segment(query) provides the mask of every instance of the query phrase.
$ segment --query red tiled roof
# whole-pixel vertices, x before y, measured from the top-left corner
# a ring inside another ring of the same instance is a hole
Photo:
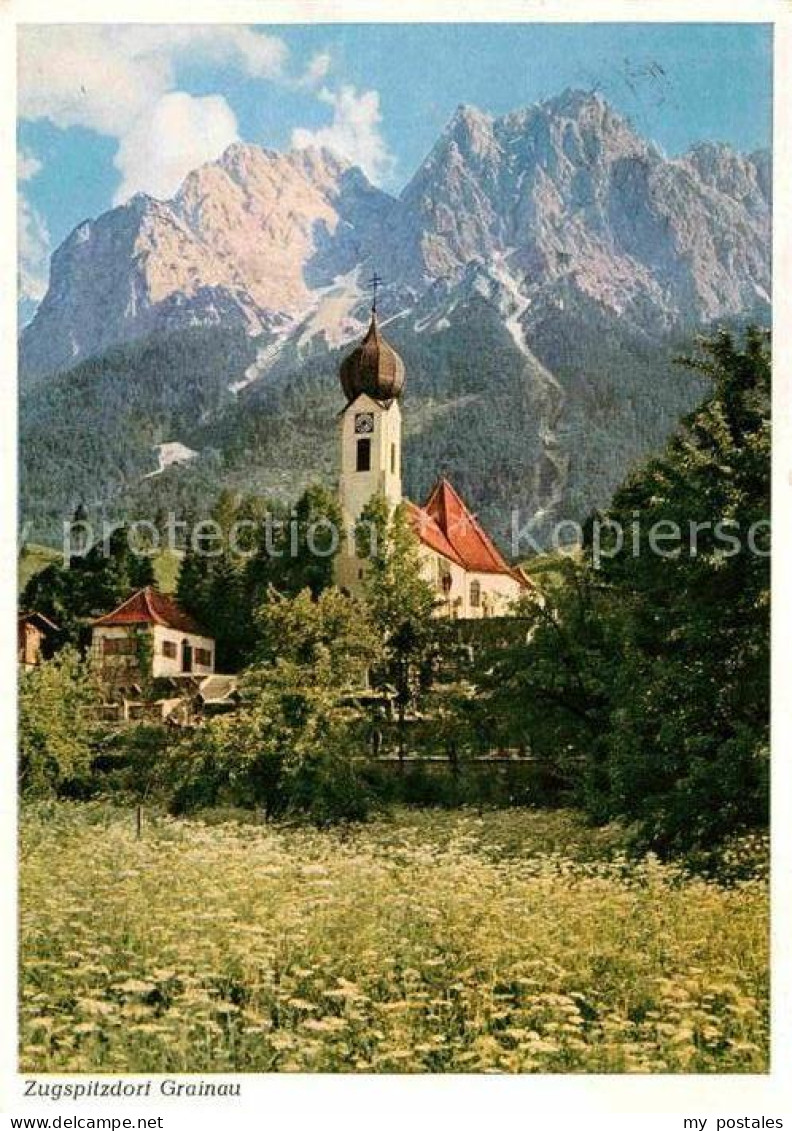
[[[425,510],[410,501],[406,501],[407,515],[412,526],[420,541],[445,557],[464,567],[464,563],[458,555],[443,531],[435,520]]]
[[[136,592],[114,610],[92,622],[94,626],[119,626],[135,624],[160,624],[180,631],[202,635],[206,635],[190,615],[183,610],[174,600],[160,593],[154,587],[148,586]]]
[[[420,540],[432,549],[472,572],[507,574],[524,586],[529,584],[523,573],[510,567],[461,498],[446,479],[441,478],[435,486],[423,508],[408,502],[408,516]]]

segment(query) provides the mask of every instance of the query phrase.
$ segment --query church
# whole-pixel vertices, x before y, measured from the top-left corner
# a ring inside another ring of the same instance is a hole
[[[341,361],[340,380],[346,403],[340,415],[340,460],[339,503],[347,536],[336,559],[336,584],[351,594],[360,592],[366,566],[355,552],[354,539],[349,537],[369,500],[381,493],[392,510],[404,502],[409,520],[419,542],[422,574],[438,593],[438,615],[461,620],[508,615],[511,604],[532,585],[520,569],[511,568],[449,481],[440,477],[422,507],[402,497],[402,417],[400,403],[405,384],[405,366],[400,356],[384,338],[378,326],[375,297],[369,328],[361,342]]]

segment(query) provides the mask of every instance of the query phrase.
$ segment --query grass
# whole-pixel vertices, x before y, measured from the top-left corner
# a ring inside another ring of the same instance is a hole
[[[132,812],[96,804],[51,804],[23,810],[21,878],[21,1070],[28,1072],[392,1071],[613,1072],[759,1072],[767,1070],[768,904],[765,882],[750,879],[724,888],[653,860],[627,861],[614,830],[589,831],[573,813],[515,811],[484,813],[402,812],[358,829],[327,832],[228,821],[214,824],[149,816],[137,841]]]
[[[570,549],[563,552],[553,551],[541,554],[536,554],[519,563],[524,572],[540,587],[555,587],[563,581],[565,564],[569,560],[579,562],[581,557],[579,549]]]
[[[51,564],[62,559],[62,553],[52,547],[27,542],[20,553],[18,560],[18,592],[22,593],[31,578]],[[181,560],[180,552],[168,549],[164,549],[153,555],[153,567],[156,584],[163,593],[174,593],[177,586]]]
[[[61,557],[60,552],[51,547],[33,543],[26,543],[19,555],[18,562],[18,590],[21,594],[31,578]]]

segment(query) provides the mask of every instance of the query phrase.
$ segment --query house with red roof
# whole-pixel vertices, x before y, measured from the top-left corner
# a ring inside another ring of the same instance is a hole
[[[359,592],[365,576],[366,562],[358,556],[352,532],[369,500],[382,494],[392,510],[403,503],[419,543],[422,574],[437,591],[439,615],[468,619],[508,614],[515,601],[532,586],[522,571],[510,566],[448,479],[440,478],[422,507],[403,498],[401,471],[401,397],[405,383],[405,366],[400,356],[384,338],[378,326],[375,303],[366,337],[341,361],[340,380],[347,404],[340,414],[340,464],[339,499],[346,535],[335,561],[336,583],[348,593]]]
[[[134,593],[115,609],[92,622],[92,654],[104,671],[119,678],[133,677],[144,674],[153,678],[201,677],[213,674],[215,669],[215,642],[177,602],[150,585]],[[142,661],[148,667],[147,673],[140,672]]]

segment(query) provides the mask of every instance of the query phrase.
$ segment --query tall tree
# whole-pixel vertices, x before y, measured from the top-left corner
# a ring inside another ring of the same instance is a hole
[[[699,410],[689,415],[662,455],[636,471],[616,494],[608,511],[589,522],[582,563],[567,563],[558,586],[531,613],[533,625],[525,639],[506,648],[483,681],[489,710],[506,726],[529,731],[577,785],[582,800],[594,818],[623,817],[636,824],[644,843],[666,852],[714,845],[732,833],[767,821],[769,735],[769,601],[770,355],[767,335],[750,329],[741,343],[725,332],[702,344],[699,355],[684,362],[708,378],[711,392]]]
[[[48,616],[60,626],[61,642],[82,645],[86,644],[88,623],[92,617],[115,607],[135,590],[154,582],[154,573],[150,557],[136,553],[130,545],[126,527],[117,527],[104,542],[98,542],[79,556],[73,556],[69,562],[56,561],[31,578],[22,594],[20,605],[27,610],[37,610]]]
[[[624,599],[627,609],[622,662],[616,675],[610,767],[612,809],[642,822],[647,836],[660,845],[711,844],[731,831],[766,820],[769,735],[770,564],[769,559],[770,445],[770,356],[768,335],[748,329],[742,344],[725,332],[702,344],[700,356],[685,362],[710,379],[712,392],[702,408],[688,419],[663,456],[632,477],[614,499],[608,517],[626,529],[637,513],[642,539],[654,537],[660,553],[646,543],[638,554],[623,552],[602,560],[601,579]],[[676,528],[682,533],[678,553],[671,535]]]
[[[380,671],[380,682],[394,685],[399,728],[398,755],[403,762],[406,747],[406,716],[410,705],[416,702],[429,681],[435,648],[432,618],[437,602],[433,589],[422,576],[419,543],[411,527],[403,504],[391,511],[383,496],[375,496],[363,510],[355,532],[358,555],[365,560],[363,588],[372,620],[382,635],[384,647],[384,661]]]

